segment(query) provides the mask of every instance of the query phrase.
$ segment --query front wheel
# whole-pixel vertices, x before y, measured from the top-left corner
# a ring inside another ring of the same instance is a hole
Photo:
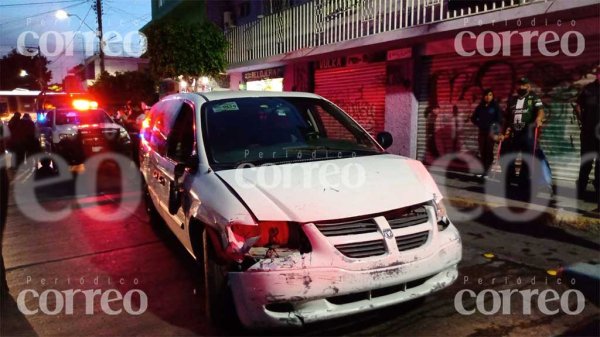
[[[218,325],[232,324],[236,319],[236,314],[231,291],[228,286],[227,277],[228,269],[226,264],[221,263],[218,260],[215,248],[209,232],[211,229],[205,228],[202,233],[203,259],[204,282],[205,298],[205,307],[207,315],[212,322]]]

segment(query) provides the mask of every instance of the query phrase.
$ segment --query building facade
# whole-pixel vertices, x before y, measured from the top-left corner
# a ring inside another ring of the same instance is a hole
[[[547,120],[540,139],[556,179],[576,180],[579,162],[579,126],[573,111],[573,104],[582,87],[593,80],[593,71],[600,61],[600,3],[596,0],[480,0],[476,1],[454,0],[265,0],[261,1],[239,0],[213,1],[153,0],[157,18],[177,12],[176,8],[194,3],[200,8],[186,15],[202,15],[222,27],[229,42],[228,61],[229,86],[231,90],[284,90],[315,92],[334,102],[348,112],[373,134],[386,129],[395,137],[390,152],[418,159],[428,164],[435,164],[447,154],[477,154],[477,130],[468,119],[480,100],[483,89],[492,87],[503,109],[515,90],[518,77],[528,76],[536,92],[544,102]]]
[[[85,59],[84,63],[72,68],[65,79],[72,81],[72,77],[77,77],[81,83],[81,89],[84,90],[95,82],[101,76],[100,65],[100,59],[99,55],[94,55]],[[149,60],[142,58],[106,56],[104,57],[105,71],[112,75],[119,73],[134,71],[149,71]],[[71,85],[72,88],[75,85]]]
[[[594,0],[567,1],[561,0],[448,1],[434,0],[315,0],[293,6],[280,12],[258,17],[253,21],[227,29],[225,33],[231,44],[228,56],[231,90],[246,89],[255,83],[281,83],[276,89],[314,92],[327,98],[346,110],[373,134],[383,130],[391,132],[395,139],[390,152],[418,159],[428,164],[438,163],[444,155],[460,153],[477,156],[477,130],[468,119],[480,101],[483,88],[493,88],[502,108],[517,87],[517,79],[523,76],[530,78],[534,90],[544,102],[547,119],[539,140],[548,157],[555,179],[576,180],[579,164],[579,126],[573,111],[573,104],[582,87],[595,79],[593,73],[600,60],[600,3]],[[262,85],[273,90],[274,86]]]

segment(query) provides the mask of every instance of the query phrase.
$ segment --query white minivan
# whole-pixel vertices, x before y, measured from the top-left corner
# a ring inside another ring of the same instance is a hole
[[[230,91],[170,95],[155,104],[144,122],[140,135],[140,167],[145,183],[146,207],[152,221],[163,220],[204,270],[207,310],[216,319],[232,305],[244,327],[296,326],[384,307],[418,298],[447,287],[457,279],[462,247],[458,231],[447,217],[441,193],[421,162],[384,152],[392,141],[390,133],[382,132],[375,139],[341,109],[319,95],[297,92],[281,93]]]

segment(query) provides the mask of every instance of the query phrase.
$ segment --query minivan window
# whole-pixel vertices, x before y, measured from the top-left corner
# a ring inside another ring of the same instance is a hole
[[[203,129],[206,151],[212,164],[218,168],[231,168],[247,163],[255,164],[335,159],[378,154],[383,152],[363,129],[333,104],[323,99],[296,97],[253,97],[218,100],[209,102],[203,105],[202,114],[204,120]]]
[[[167,157],[168,157],[176,162],[184,162],[193,154],[195,134],[194,129],[194,109],[189,103],[184,103],[182,106],[169,135],[167,150]]]
[[[152,113],[152,123],[149,142],[154,150],[161,155],[166,155],[167,149],[167,138],[170,133],[181,105],[183,101],[174,99],[172,100],[163,101],[154,113]]]

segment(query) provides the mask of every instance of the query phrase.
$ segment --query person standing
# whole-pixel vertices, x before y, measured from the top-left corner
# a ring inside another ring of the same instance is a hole
[[[523,77],[518,80],[519,86],[517,90],[517,94],[509,99],[507,106],[507,126],[501,151],[501,160],[503,169],[507,168],[509,171],[504,173],[506,179],[514,175],[514,156],[510,162],[506,162],[506,155],[520,153],[524,155],[534,156],[532,157],[534,167],[530,167],[526,160],[522,161],[521,169],[519,175],[519,186],[536,186],[534,191],[545,190],[552,194],[552,180],[551,171],[547,160],[542,150],[539,142],[540,130],[545,117],[543,105],[542,101],[536,94],[532,92],[530,83],[527,78]],[[529,178],[533,175],[533,179]]]
[[[0,165],[0,295],[3,303],[6,297],[9,293],[6,277],[6,273],[4,263],[2,251],[2,246],[3,234],[7,219],[8,199],[8,177],[6,167],[6,165]],[[4,126],[0,124],[0,153],[4,153],[5,147]],[[4,305],[0,302],[0,306]]]
[[[8,143],[8,149],[13,153],[16,158],[16,163],[14,159],[12,163],[15,163],[15,168],[19,166],[24,160],[24,156],[25,150],[23,144],[23,136],[21,119],[21,115],[19,112],[15,112],[11,118],[8,123],[9,132],[10,132]]]
[[[28,113],[24,113],[21,119],[21,126],[23,149],[27,159],[39,151],[40,144],[38,139],[36,135],[36,128],[34,123],[31,117]]]
[[[480,103],[476,108],[471,117],[471,122],[479,128],[478,137],[479,151],[484,170],[484,176],[486,176],[493,162],[494,158],[493,148],[498,135],[501,131],[502,119],[502,111],[494,96],[492,89],[485,89],[483,93],[483,97]]]
[[[600,125],[599,121],[600,111],[600,64],[596,69],[596,80],[584,87],[577,100],[577,104],[575,110],[580,126],[581,131],[580,135],[581,145],[581,159],[578,179],[577,184],[577,190],[579,198],[583,198],[587,187],[590,173],[595,160],[594,179],[594,186],[597,199],[600,192],[600,164],[599,160],[600,156]]]

